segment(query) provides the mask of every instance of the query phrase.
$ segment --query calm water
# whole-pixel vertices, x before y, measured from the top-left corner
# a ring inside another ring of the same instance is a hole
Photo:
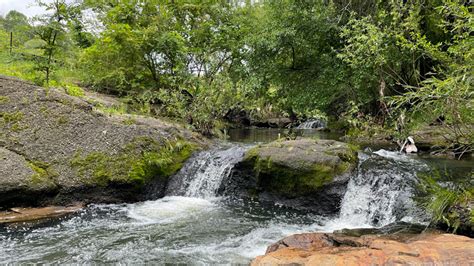
[[[230,129],[228,132],[228,140],[233,142],[252,143],[263,143],[273,141],[279,138],[284,138],[289,133],[290,129],[266,128],[248,128],[246,129]],[[308,137],[312,137],[324,139],[329,139],[338,140],[342,135],[338,133],[328,132],[315,129],[295,129],[295,128],[291,130],[295,136]]]
[[[229,144],[196,154],[174,178],[165,198],[132,204],[90,206],[72,218],[33,228],[0,228],[0,263],[111,263],[118,262],[134,264],[138,263],[231,264],[248,264],[255,256],[264,254],[268,245],[290,234],[314,231],[330,232],[336,229],[362,227],[382,226],[397,221],[424,223],[428,217],[418,209],[412,198],[417,181],[417,172],[445,172],[445,179],[466,177],[474,168],[472,161],[461,161],[401,155],[387,150],[366,151],[359,154],[360,163],[358,173],[352,177],[342,203],[341,213],[333,217],[323,217],[300,212],[279,206],[263,206],[256,202],[222,198],[216,195],[216,189],[222,179],[253,143],[273,140],[285,131],[272,129],[230,130],[230,140],[246,144]],[[337,136],[314,130],[303,130],[299,134],[324,138],[337,138]]]

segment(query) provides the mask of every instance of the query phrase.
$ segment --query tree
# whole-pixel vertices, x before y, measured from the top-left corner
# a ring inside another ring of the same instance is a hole
[[[248,44],[250,51],[250,66],[252,74],[260,81],[257,98],[269,96],[268,102],[271,102],[289,113],[311,114],[324,109],[341,90],[343,77],[341,73],[343,66],[341,61],[336,58],[335,51],[339,46],[339,42],[336,11],[332,4],[325,5],[320,1],[292,1],[280,0],[265,2],[260,10],[256,11],[256,17],[252,19],[254,32],[248,37]]]
[[[451,34],[450,38],[446,39],[441,43],[435,44],[423,37],[413,40],[411,45],[423,50],[434,61],[439,62],[430,72],[428,77],[415,87],[409,87],[409,91],[403,94],[392,98],[392,104],[396,110],[407,110],[412,117],[422,117],[425,122],[431,122],[442,116],[442,125],[446,130],[448,139],[451,144],[448,148],[453,150],[459,157],[474,150],[474,131],[472,127],[474,123],[474,49],[473,41],[474,27],[474,16],[467,6],[461,1],[446,0],[437,10],[440,24],[446,33]]]
[[[45,45],[40,48],[43,50],[44,59],[42,59],[38,62],[38,69],[45,73],[45,83],[49,84],[51,74],[57,63],[56,57],[61,47],[62,42],[66,34],[66,24],[68,17],[68,5],[65,0],[55,0],[51,2],[46,2],[41,0],[37,0],[38,6],[44,7],[49,13],[36,17],[36,22],[40,24],[34,28],[36,37],[44,41]]]
[[[4,29],[8,32],[12,32],[14,36],[14,45],[17,46],[23,43],[32,38],[32,27],[29,23],[28,18],[23,14],[17,11],[11,10],[5,17],[5,18],[0,21]]]

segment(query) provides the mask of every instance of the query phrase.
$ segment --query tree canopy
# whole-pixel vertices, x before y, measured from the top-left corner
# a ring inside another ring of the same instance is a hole
[[[305,1],[287,0],[265,1],[141,1],[83,0],[72,4],[62,0],[56,0],[47,6],[51,12],[32,23],[21,13],[13,11],[0,20],[2,27],[2,36],[11,31],[19,35],[15,46],[19,49],[31,47],[39,49],[45,60],[38,71],[46,76],[40,80],[48,82],[51,72],[62,72],[74,73],[70,79],[83,86],[125,97],[146,107],[147,112],[186,121],[200,131],[210,133],[232,111],[243,111],[255,118],[274,116],[287,116],[293,119],[322,116],[350,122],[344,127],[363,127],[365,122],[389,128],[401,128],[396,124],[401,116],[408,116],[405,123],[420,124],[420,119],[427,123],[442,116],[447,125],[469,125],[456,128],[456,142],[464,147],[472,145],[473,101],[473,21],[472,2],[464,0],[439,0],[381,1],[337,0]],[[92,18],[97,28],[92,30],[86,27]],[[31,45],[34,39],[43,41],[43,45]]]

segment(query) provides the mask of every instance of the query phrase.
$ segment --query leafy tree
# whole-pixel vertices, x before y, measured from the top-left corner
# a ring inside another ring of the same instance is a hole
[[[17,46],[24,43],[32,37],[32,27],[29,23],[28,18],[23,14],[17,11],[11,10],[0,22],[3,28],[8,32],[12,32],[14,36],[14,45]]]
[[[257,74],[261,82],[260,87],[264,94],[270,97],[269,102],[278,102],[279,106],[291,114],[295,111],[301,113],[310,113],[316,109],[326,108],[334,96],[342,89],[341,84],[343,67],[340,60],[335,57],[335,50],[340,44],[337,34],[337,16],[333,5],[325,5],[319,1],[274,1],[266,2],[253,20],[255,33],[251,37],[249,44],[252,53],[250,64],[253,73]]]
[[[398,109],[408,109],[411,115],[422,117],[426,120],[432,121],[439,117],[443,118],[442,123],[449,134],[452,149],[460,156],[467,152],[472,152],[474,148],[474,132],[472,126],[474,122],[474,45],[473,41],[474,23],[474,17],[470,9],[461,2],[448,0],[437,9],[441,24],[445,32],[451,34],[450,38],[439,44],[433,44],[422,37],[413,42],[412,45],[424,49],[431,59],[440,63],[433,68],[429,77],[421,82],[420,86],[410,88],[408,92],[392,98],[393,105]]]
[[[45,83],[49,84],[51,74],[57,64],[57,56],[64,40],[66,34],[65,25],[68,15],[68,5],[65,0],[55,0],[51,2],[45,2],[41,0],[37,0],[38,6],[44,7],[49,13],[36,17],[36,22],[40,24],[35,27],[35,36],[40,39],[46,44],[40,48],[43,50],[44,58],[39,60],[37,68],[45,74]]]

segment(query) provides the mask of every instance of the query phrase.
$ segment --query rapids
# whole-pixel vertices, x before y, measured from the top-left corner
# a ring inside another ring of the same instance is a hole
[[[170,181],[166,197],[150,201],[127,204],[91,205],[73,218],[33,227],[0,227],[0,263],[112,263],[116,262],[127,263],[246,264],[257,255],[264,254],[267,246],[290,234],[306,232],[330,232],[337,229],[361,227],[377,227],[399,221],[425,224],[427,218],[417,207],[412,198],[417,181],[416,173],[434,168],[431,161],[413,156],[407,156],[385,150],[359,152],[359,173],[354,175],[349,182],[346,194],[342,200],[340,215],[333,217],[323,217],[297,211],[279,206],[262,206],[258,202],[220,197],[217,193],[220,183],[251,145],[231,143],[195,154]]]

